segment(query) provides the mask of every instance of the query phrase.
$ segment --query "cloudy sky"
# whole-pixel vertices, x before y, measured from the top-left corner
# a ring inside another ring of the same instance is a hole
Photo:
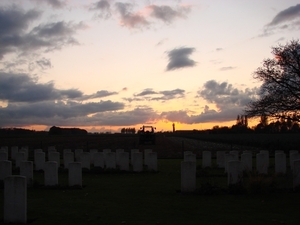
[[[296,0],[275,1],[271,0],[213,0],[127,0],[0,0],[0,127],[19,127],[38,130],[48,130],[50,126],[73,127],[81,127],[91,132],[116,131],[123,127],[133,127],[137,129],[144,124],[156,125],[158,131],[172,130],[172,123],[176,123],[176,129],[208,129],[215,125],[233,125],[237,115],[242,114],[245,106],[250,100],[256,98],[261,83],[253,79],[253,73],[261,64],[264,59],[272,57],[271,47],[299,38],[300,20],[300,2]]]

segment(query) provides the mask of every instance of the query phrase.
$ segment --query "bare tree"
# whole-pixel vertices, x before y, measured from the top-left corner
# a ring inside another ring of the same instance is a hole
[[[254,78],[263,82],[258,99],[249,103],[245,110],[246,114],[250,117],[266,116],[280,118],[292,118],[295,120],[299,120],[300,116],[300,44],[299,40],[293,40],[285,45],[280,45],[272,48],[273,59],[265,59],[263,62],[263,66],[258,68],[254,73]]]

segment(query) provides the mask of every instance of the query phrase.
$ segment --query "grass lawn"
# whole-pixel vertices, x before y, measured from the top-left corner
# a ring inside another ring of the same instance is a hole
[[[28,223],[33,225],[62,224],[139,224],[166,224],[170,225],[183,224],[231,224],[248,225],[287,224],[300,224],[300,193],[293,193],[289,192],[260,194],[261,195],[245,194],[236,195],[225,193],[220,193],[212,195],[194,194],[180,194],[180,159],[159,159],[158,164],[159,173],[109,173],[97,174],[83,173],[83,189],[68,189],[67,184],[67,172],[59,173],[59,180],[60,188],[54,189],[47,189],[43,187],[28,188]],[[227,180],[223,170],[214,169],[203,175],[197,176],[197,187],[201,188],[205,183],[226,187]],[[34,173],[34,180],[43,185],[43,173]],[[0,218],[3,218],[3,189],[1,189],[0,200]]]

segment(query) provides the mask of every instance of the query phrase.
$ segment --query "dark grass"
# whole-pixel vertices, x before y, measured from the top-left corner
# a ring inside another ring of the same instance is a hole
[[[28,189],[28,223],[33,225],[46,224],[151,224],[249,224],[299,224],[300,218],[300,192],[296,193],[288,189],[279,189],[285,191],[270,191],[269,185],[264,188],[266,192],[254,193],[244,193],[230,192],[227,186],[227,179],[223,169],[214,168],[210,169],[202,169],[199,163],[197,173],[197,192],[190,194],[184,194],[180,192],[180,159],[159,159],[159,172],[155,173],[146,172],[140,173],[121,173],[114,171],[107,172],[101,171],[91,173],[83,172],[83,188],[79,189],[67,187],[67,172],[61,171],[59,175],[59,186],[54,188],[44,188],[43,183],[43,172],[34,173],[35,186]],[[289,175],[270,178],[284,184],[283,188],[291,185]],[[0,218],[3,218],[3,204],[0,204]],[[1,189],[0,202],[3,202],[3,189]],[[250,176],[245,178],[245,183],[250,180]],[[256,176],[253,172],[252,176]]]

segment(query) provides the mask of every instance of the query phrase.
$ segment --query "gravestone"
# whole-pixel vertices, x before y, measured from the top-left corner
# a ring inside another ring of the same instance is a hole
[[[242,181],[242,174],[243,174],[242,170],[242,166],[240,161],[236,160],[232,161],[228,161],[228,185],[237,184]]]
[[[26,182],[28,187],[34,186],[33,185],[33,162],[29,161],[22,161],[20,164],[20,176],[22,176],[26,177]]]
[[[49,155],[54,155],[51,153],[58,153],[56,149],[54,148],[50,148],[49,150],[48,148],[47,155],[48,161],[52,161],[50,157],[52,157]]]
[[[239,151],[235,150],[233,150],[228,153],[234,155],[234,160],[237,160],[235,161],[239,160]]]
[[[267,166],[269,169],[269,151],[267,150],[260,150],[260,154],[261,153],[268,155],[266,157]]]
[[[20,165],[21,161],[26,161],[25,158],[25,152],[20,152],[16,153],[16,163],[15,161],[16,165],[16,168],[20,168]]]
[[[98,149],[90,149],[90,151],[89,151],[91,155],[91,164],[94,165],[94,154],[98,152]]]
[[[235,154],[227,153],[225,153],[225,173],[229,172],[228,171],[228,162],[231,161],[237,161],[237,159],[235,158],[237,158]]]
[[[105,166],[104,157],[104,153],[102,152],[96,152],[98,153],[94,153],[94,167],[104,168]]]
[[[4,183],[4,216],[3,214],[4,223],[22,224],[26,224],[27,222],[27,189],[26,178],[22,176],[10,176],[5,178]]]
[[[265,153],[257,153],[256,156],[256,169],[259,174],[268,174],[268,155]]]
[[[225,151],[217,151],[216,154],[216,163],[218,168],[225,168]]]
[[[148,152],[150,153],[146,153],[148,154],[148,158],[147,159],[148,163],[147,166],[149,171],[155,171],[156,173],[157,169],[157,152]]]
[[[286,174],[286,157],[285,153],[275,153],[275,173]]]
[[[189,161],[196,162],[197,161],[196,156],[196,154],[190,153],[189,154],[185,154],[184,157],[184,161],[188,162]]]
[[[74,153],[75,151],[74,157],[75,155],[75,161],[78,162],[80,161],[80,156],[82,152],[83,154],[83,149],[75,149]]]
[[[196,162],[187,161],[189,162],[182,161],[184,162],[181,162],[181,192],[194,192],[196,189]]]
[[[34,158],[35,170],[42,170],[44,169],[45,159],[45,153],[43,152],[37,152],[34,154]]]
[[[82,154],[81,152],[80,159],[80,160],[82,168],[90,170],[91,158],[91,156],[89,152],[83,152]]]
[[[242,153],[241,156],[241,165],[242,171],[246,171],[251,172],[252,170],[252,154],[250,153]]]
[[[0,152],[0,161],[4,161],[8,160],[8,153],[6,152]]]
[[[119,169],[122,171],[129,171],[129,154],[130,153],[126,152],[121,153],[123,152],[119,153]]]
[[[292,163],[294,164],[293,167],[293,186],[294,190],[296,188],[300,188],[300,160],[298,160],[300,159],[296,160]]]
[[[53,161],[57,162],[57,166],[60,167],[60,153],[58,152],[50,152],[48,156],[48,161]]]
[[[0,181],[4,181],[5,178],[12,175],[12,162],[7,160],[5,161],[0,161]]]
[[[151,153],[152,151],[152,149],[144,149],[144,165],[148,166],[148,162],[149,164],[148,159],[148,153]]]
[[[53,161],[47,161],[49,162],[45,162],[44,171],[44,180],[45,186],[57,186],[58,184],[58,167],[57,162]]]
[[[27,161],[28,159],[29,152],[28,151],[28,147],[21,147],[21,149],[19,149],[19,153],[22,152],[24,153],[24,160]]]
[[[211,166],[211,151],[203,151],[202,154],[202,168],[212,167]]]
[[[65,152],[63,156],[64,166],[65,169],[69,169],[68,168],[69,163],[73,163],[74,161],[74,153],[72,152]]]
[[[19,150],[18,151],[18,146],[12,146],[11,149],[11,160],[16,160],[16,154]]]
[[[133,153],[139,153],[139,149],[131,149],[130,153],[131,153],[130,158],[132,161],[133,155]]]
[[[119,166],[120,166],[120,153],[123,153],[124,151],[124,149],[116,149],[116,165]]]
[[[293,167],[294,163],[292,163],[296,160],[299,160],[300,158],[300,153],[297,151],[298,152],[294,151],[290,153],[290,166],[292,171],[293,169]]]
[[[116,157],[114,152],[107,152],[109,153],[104,153],[104,156],[106,169],[116,169]]]
[[[69,163],[68,166],[69,170],[68,171],[68,182],[70,187],[75,186],[83,187],[82,186],[82,167],[81,162],[71,162],[73,163]]]
[[[138,153],[132,153],[132,159],[131,164],[132,162],[132,168],[134,172],[142,172],[143,170],[143,154],[140,152],[136,152]]]

